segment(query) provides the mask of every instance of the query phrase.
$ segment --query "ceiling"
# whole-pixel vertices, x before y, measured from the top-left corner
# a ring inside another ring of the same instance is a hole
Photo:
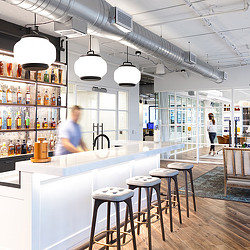
[[[223,69],[229,67],[234,67],[242,65],[250,64],[250,8],[248,8],[248,0],[153,0],[106,0],[111,4],[120,8],[133,16],[133,20],[181,48],[185,50],[189,50],[195,54],[201,59],[216,67]],[[22,25],[33,22],[33,14],[0,0],[0,17],[5,20]],[[109,54],[123,58],[125,58],[124,52],[127,50],[122,44],[102,38],[100,38],[101,50]],[[143,54],[139,57],[134,54],[134,50],[130,48],[131,61],[143,67],[150,72],[154,71],[154,67],[158,60]],[[41,25],[40,30],[55,36],[57,34],[53,32],[53,23]],[[88,36],[74,41],[86,45],[88,42]],[[38,17],[38,22],[44,22],[48,21],[45,17]],[[169,71],[176,70],[173,66],[169,65]]]

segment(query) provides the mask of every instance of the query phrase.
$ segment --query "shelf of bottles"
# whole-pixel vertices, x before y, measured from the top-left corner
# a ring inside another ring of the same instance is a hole
[[[0,146],[1,150],[0,153],[1,157],[16,156],[33,153],[33,149],[34,141],[39,137],[44,137],[49,143],[49,151],[53,151],[56,141],[56,128],[60,122],[62,117],[66,115],[66,95],[67,91],[61,91],[61,88],[67,88],[67,83],[65,83],[67,66],[61,63],[55,63],[46,71],[33,72],[22,69],[21,65],[14,61],[13,55],[0,52]]]

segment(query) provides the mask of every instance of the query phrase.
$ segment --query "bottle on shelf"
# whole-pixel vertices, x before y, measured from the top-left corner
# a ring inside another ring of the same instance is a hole
[[[54,106],[56,106],[56,98],[55,93],[52,93],[51,101],[51,105]]]
[[[30,138],[28,138],[26,148],[26,153],[28,154],[32,153],[33,149],[33,147],[32,142]]]
[[[10,111],[9,110],[8,115],[6,119],[6,121],[7,129],[11,129],[12,127],[12,120]]]
[[[38,128],[36,129],[40,129],[40,123],[37,117],[36,125],[34,125]]]
[[[17,104],[21,104],[22,102],[22,94],[20,89],[20,85],[18,88],[17,95]]]
[[[0,61],[0,76],[3,76],[4,74],[4,62],[2,61]]]
[[[61,106],[61,97],[62,96],[58,95],[57,100],[57,106]]]
[[[63,70],[62,69],[58,69],[58,71],[59,83],[62,84],[63,82]]]
[[[48,71],[45,71],[44,76],[44,82],[49,82],[49,76]]]
[[[22,74],[22,68],[21,64],[18,64],[17,69],[16,76],[17,78],[21,78]]]
[[[11,139],[8,147],[8,156],[14,156],[15,152],[14,151],[14,143],[13,145],[12,141]]]
[[[8,155],[8,149],[6,145],[6,142],[3,142],[3,144],[1,148],[1,157],[7,157]]]
[[[0,87],[0,103],[4,102],[3,101],[3,93],[1,85]]]
[[[12,92],[10,88],[10,86],[7,90],[6,94],[7,102],[8,103],[12,103]]]
[[[28,129],[30,128],[30,118],[28,112],[26,112],[25,121],[25,128]]]
[[[2,128],[2,117],[0,112],[0,131]]]
[[[49,150],[53,151],[54,149],[55,144],[54,143],[54,139],[52,134],[51,134],[49,142]]]
[[[51,83],[55,83],[55,76],[54,69],[52,69],[51,74]]]
[[[48,126],[47,119],[45,117],[44,120],[42,124],[42,128],[44,129],[48,128]]]
[[[21,118],[20,111],[17,112],[16,121],[16,129],[21,129]]]
[[[28,87],[26,92],[25,97],[26,104],[30,104],[31,97],[29,87]]]
[[[15,147],[15,151],[16,155],[20,155],[21,153],[21,146],[20,139],[17,139],[17,141]]]
[[[25,139],[23,139],[21,147],[21,154],[26,154],[27,153],[26,148],[26,143]]]
[[[47,89],[45,92],[44,99],[44,105],[49,105],[49,97]]]
[[[55,79],[55,81],[54,82],[58,84],[59,82],[58,73],[58,69],[54,69]]]
[[[51,128],[56,128],[56,123],[53,117],[50,125]]]
[[[37,94],[37,105],[42,105],[42,99],[40,91],[38,91]]]
[[[12,65],[13,67],[12,63],[7,63],[7,75],[8,77],[12,77],[12,72],[13,74],[12,69]]]

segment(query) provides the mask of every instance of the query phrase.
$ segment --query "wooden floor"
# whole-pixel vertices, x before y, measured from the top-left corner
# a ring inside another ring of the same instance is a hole
[[[164,214],[164,222],[166,241],[162,241],[161,236],[160,225],[158,221],[152,225],[152,235],[153,249],[157,250],[170,249],[250,249],[250,204],[244,203],[196,197],[197,212],[194,213],[191,198],[190,201],[190,217],[186,218],[185,203],[185,198],[181,197],[182,216],[183,222],[182,226],[179,224],[177,208],[173,210],[174,231],[171,233],[169,229],[169,216]],[[147,229],[144,224],[141,228],[141,234],[136,238],[137,242],[138,250],[142,250],[147,249]],[[217,165],[200,164],[196,164],[194,168],[194,179],[214,168]],[[128,250],[133,250],[132,243],[128,244],[121,249]],[[183,176],[178,176],[179,186],[183,186]],[[105,249],[95,244],[94,249]],[[162,167],[166,166],[166,162],[161,162]],[[78,248],[82,250],[87,248]]]

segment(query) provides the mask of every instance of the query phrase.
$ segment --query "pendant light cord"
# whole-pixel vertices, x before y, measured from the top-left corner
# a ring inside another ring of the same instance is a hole
[[[128,45],[127,48],[127,64],[129,62],[128,59]]]

